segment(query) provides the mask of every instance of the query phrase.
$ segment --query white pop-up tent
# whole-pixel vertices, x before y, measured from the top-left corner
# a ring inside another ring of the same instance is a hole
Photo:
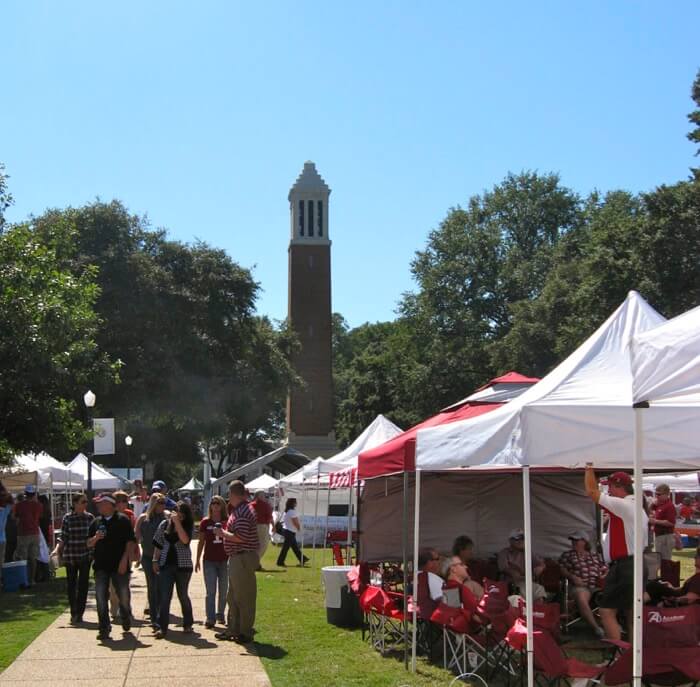
[[[416,522],[419,518],[420,471],[468,467],[492,468],[501,464],[522,469],[527,556],[531,557],[530,540],[530,468],[579,468],[589,461],[599,468],[628,469],[636,466],[637,484],[642,484],[641,462],[635,456],[643,456],[643,466],[649,469],[684,470],[697,469],[697,447],[691,451],[687,445],[681,446],[670,427],[690,416],[689,412],[650,414],[645,419],[645,432],[639,432],[635,425],[631,344],[666,321],[635,292],[631,292],[625,301],[587,341],[536,385],[503,408],[473,419],[418,432],[416,452]],[[640,661],[634,672],[636,682],[641,682],[641,623],[636,615],[635,647]],[[532,685],[531,621],[528,617],[528,682]],[[641,546],[637,546],[639,577],[641,583]],[[531,600],[531,571],[528,567],[527,592]],[[641,515],[635,531],[641,544]],[[640,583],[635,594],[641,612]]]
[[[45,452],[41,452],[37,454],[27,454],[29,458],[33,459],[39,470],[47,472],[53,481],[53,487],[55,491],[65,491],[69,492],[81,490],[84,486],[82,478],[80,474],[74,471]]]
[[[252,493],[259,491],[267,491],[272,489],[278,484],[278,480],[267,474],[263,474],[244,485]]]
[[[115,490],[129,485],[126,481],[119,478],[97,464],[93,460],[92,465],[92,487],[94,491],[100,491]],[[68,465],[72,472],[77,472],[87,485],[88,459],[84,454],[78,453],[75,457]]]
[[[187,483],[178,489],[178,491],[190,492],[197,491],[202,491],[203,487],[202,483],[195,477],[192,477]]]
[[[645,475],[644,480],[644,491],[653,491],[659,484],[665,484],[670,487],[671,492],[692,493],[700,492],[700,472],[690,472],[686,473],[673,473],[669,474],[657,473]]]

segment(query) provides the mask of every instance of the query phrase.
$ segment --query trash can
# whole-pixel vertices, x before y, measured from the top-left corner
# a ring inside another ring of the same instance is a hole
[[[2,581],[3,591],[8,592],[18,591],[20,588],[28,586],[28,582],[27,561],[25,560],[6,563],[2,565]]]
[[[351,570],[351,566],[327,566],[322,568],[322,579],[325,590],[325,598],[328,623],[341,627],[353,628],[362,626],[362,615],[356,595],[349,589],[347,577],[347,573]]]

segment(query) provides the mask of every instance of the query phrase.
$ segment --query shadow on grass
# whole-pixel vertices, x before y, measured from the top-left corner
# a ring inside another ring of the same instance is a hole
[[[59,579],[35,585],[33,587],[15,592],[1,592],[0,597],[0,623],[16,619],[26,614],[38,611],[42,612],[55,610],[62,605],[68,606],[65,584],[65,580]]]
[[[248,649],[249,653],[256,656],[273,660],[279,660],[284,658],[289,653],[283,648],[273,644],[258,642],[257,641],[252,643]]]

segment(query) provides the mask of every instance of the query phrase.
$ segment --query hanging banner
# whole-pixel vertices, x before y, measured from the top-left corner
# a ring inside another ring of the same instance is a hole
[[[96,418],[93,420],[94,438],[94,448],[93,455],[115,455],[115,431],[113,418]]]

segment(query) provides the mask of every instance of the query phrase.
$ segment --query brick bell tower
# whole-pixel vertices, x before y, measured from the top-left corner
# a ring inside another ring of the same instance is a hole
[[[331,342],[331,270],[329,228],[329,196],[331,191],[317,171],[314,162],[307,162],[289,193],[291,224],[291,237],[289,248],[288,316],[302,346],[292,359],[296,369],[306,384],[306,388],[291,390],[287,403],[287,443],[312,458],[319,456],[330,457],[337,452],[334,430]]]

